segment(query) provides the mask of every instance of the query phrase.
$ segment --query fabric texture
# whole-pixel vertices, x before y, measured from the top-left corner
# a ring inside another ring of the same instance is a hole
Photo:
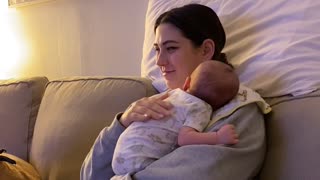
[[[3,180],[39,180],[41,179],[39,174],[38,173],[33,167],[32,165],[20,158],[11,154],[5,153],[1,153],[0,155],[4,157],[9,158],[15,162],[15,164],[10,163],[5,161],[0,161],[0,179]]]
[[[121,134],[125,129],[119,122],[120,116],[123,114],[117,114],[111,125],[101,130],[94,143],[87,155],[81,167],[80,174],[80,180],[100,180],[111,179],[115,175],[111,167],[112,159],[117,141]]]
[[[213,145],[193,145],[181,147],[172,152],[160,159],[156,161],[143,170],[134,175],[133,179],[153,180],[174,179],[181,180],[185,179],[196,180],[200,179],[205,180],[217,179],[222,180],[227,180],[234,179],[243,180],[252,179],[259,171],[265,155],[265,133],[263,116],[256,103],[251,103],[240,108],[229,116],[218,121],[206,131],[216,131],[226,124],[234,124],[241,139],[238,144],[233,146]],[[118,138],[124,129],[119,123],[116,118],[111,126],[102,130],[83,164],[81,171],[81,180],[100,180],[109,179],[114,176],[111,165],[114,148]]]
[[[112,163],[113,171],[118,175],[132,174],[140,171],[153,162],[174,150],[177,146],[177,140],[180,129],[184,126],[187,126],[197,130],[198,132],[202,132],[208,125],[212,111],[211,106],[204,101],[178,88],[168,92],[170,96],[164,100],[169,102],[174,106],[172,115],[160,121],[158,120],[149,120],[145,122],[134,122],[123,132],[118,140],[115,150]],[[154,96],[159,96],[158,94]]]
[[[1,128],[0,133],[0,143],[1,147],[6,149],[10,153],[19,157],[24,160],[28,161],[29,156],[28,156],[33,135],[34,127],[38,111],[40,104],[45,88],[48,79],[44,77],[34,77],[32,78],[27,78],[4,80],[0,81],[0,124]]]
[[[130,103],[136,100],[154,93],[153,89],[148,80],[140,78],[114,77],[77,77],[58,80],[53,80],[49,82],[42,100],[35,128],[30,155],[30,162],[39,172],[43,179],[79,179],[79,173],[81,165],[94,140],[97,136],[99,131],[104,127],[110,125],[113,116],[118,112],[125,110]]]
[[[320,137],[320,120],[319,122],[320,113],[319,109],[320,103],[320,91],[315,92],[307,95],[296,97],[289,96],[285,97],[268,99],[269,104],[273,104],[272,109],[274,110],[266,117],[267,141],[267,152],[263,167],[260,176],[260,180],[282,180],[286,179],[290,180],[313,179],[320,179],[319,163],[320,161],[319,153],[320,149],[320,144],[317,137]]]
[[[234,124],[239,135],[240,139],[239,143],[233,146],[215,145],[192,145],[180,147],[146,167],[145,169],[133,175],[133,179],[153,180],[174,179],[204,179],[217,179],[222,180],[237,179],[244,180],[251,179],[257,175],[264,159],[265,151],[265,130],[263,113],[266,112],[264,108],[268,107],[266,103],[260,99],[252,100],[253,95],[246,101],[251,103],[232,103],[236,106],[240,105],[239,107],[227,109],[236,109],[230,113],[227,111],[221,111],[229,114],[225,116],[223,115],[205,130],[205,132],[213,131],[217,131],[225,124]],[[118,121],[119,115],[110,127],[103,129],[97,138],[92,148],[84,162],[81,169],[81,180],[92,180],[109,179],[114,176],[111,165],[115,146],[118,138],[124,129]],[[238,95],[237,100],[243,102],[243,88],[241,88]],[[112,179],[122,179],[125,177],[116,176]],[[265,106],[257,105],[263,102]],[[232,173],[229,172],[232,166]],[[243,162],[247,162],[244,167]],[[127,174],[124,179],[128,179]]]
[[[174,179],[181,180],[185,179],[196,180],[200,179],[205,180],[210,180],[214,179],[225,180],[235,179],[242,180],[252,179],[258,172],[264,159],[265,151],[265,136],[263,116],[256,104],[252,103],[245,106],[239,109],[230,116],[219,121],[207,131],[216,131],[222,127],[222,125],[229,123],[235,125],[236,130],[239,134],[240,140],[238,144],[233,146],[213,145],[193,145],[181,147],[159,160],[149,166],[144,170],[138,173],[134,177],[134,179],[143,179],[162,180],[164,176],[167,179]]]
[[[228,103],[222,107],[217,110],[213,112],[211,121],[210,122],[208,126],[212,126],[213,124],[219,120],[228,116],[234,112],[241,107],[251,103],[256,103],[263,114],[268,114],[272,110],[269,104],[268,105],[262,97],[257,93],[251,89],[241,84],[240,85],[240,86],[236,97],[234,98]]]
[[[320,1],[308,0],[305,1],[289,0],[244,0],[240,1],[218,0],[213,1],[209,0],[179,0],[175,1],[165,0],[150,0],[148,6],[145,25],[146,29],[143,50],[143,57],[141,67],[141,75],[157,81],[155,87],[160,91],[166,89],[164,83],[160,84],[162,76],[159,69],[155,63],[155,53],[153,49],[154,37],[153,27],[156,19],[160,14],[172,8],[191,3],[200,3],[212,8],[219,16],[226,32],[227,39],[224,51],[235,68],[241,82],[245,85],[255,90],[264,97],[275,97],[290,94],[296,96],[313,92],[320,88],[320,65],[318,49],[320,49],[320,14],[318,10],[320,7]]]

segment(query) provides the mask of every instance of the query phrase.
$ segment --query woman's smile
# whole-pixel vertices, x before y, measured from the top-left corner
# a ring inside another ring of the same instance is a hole
[[[173,70],[164,70],[166,71],[162,71],[162,75],[166,78],[164,79],[170,79],[168,78],[172,77],[172,75],[173,75],[175,71]]]

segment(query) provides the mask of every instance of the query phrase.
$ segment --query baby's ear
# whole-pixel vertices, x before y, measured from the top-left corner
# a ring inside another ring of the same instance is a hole
[[[191,78],[192,77],[188,76],[185,81],[183,87],[184,92],[185,91],[189,89],[190,87]]]

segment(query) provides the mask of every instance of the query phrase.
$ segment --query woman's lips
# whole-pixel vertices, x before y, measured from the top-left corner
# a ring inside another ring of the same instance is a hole
[[[173,73],[174,72],[176,71],[173,70],[171,71],[162,71],[162,75],[165,77],[167,77]]]
[[[175,71],[162,71],[162,73],[163,75],[172,73],[173,72]]]

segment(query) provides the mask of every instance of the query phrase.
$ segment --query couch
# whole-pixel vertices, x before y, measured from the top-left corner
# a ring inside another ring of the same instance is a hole
[[[84,159],[100,130],[111,123],[115,114],[123,110],[132,102],[140,98],[157,93],[148,79],[137,77],[73,77],[50,81],[45,77],[26,78],[5,80],[0,81],[0,122],[1,126],[0,137],[0,148],[6,148],[8,156],[17,161],[17,166],[11,166],[6,162],[0,162],[0,179],[5,179],[11,174],[19,175],[18,179],[33,179],[68,180],[79,180],[79,170]],[[319,107],[319,93],[314,93],[308,97],[298,98],[283,97],[274,99],[267,99],[273,109],[272,113],[266,117],[267,143],[267,154],[260,175],[260,179],[267,180],[300,180],[304,179],[311,180],[320,178],[319,166],[318,156],[320,145],[317,139],[319,135],[320,122],[300,121],[293,121],[288,114],[292,111],[301,111],[301,120],[306,116],[303,111],[311,106]],[[316,116],[316,113],[310,116]],[[3,168],[5,163],[7,167]]]
[[[0,148],[6,149],[8,153],[14,155],[31,164],[40,174],[43,179],[79,179],[79,172],[81,164],[98,134],[102,128],[109,125],[113,119],[115,113],[122,111],[132,102],[143,97],[156,93],[148,80],[142,78],[112,77],[97,77],[75,78],[57,80],[49,82],[46,77],[34,77],[22,79],[0,81],[0,122],[1,126],[0,137]]]
[[[189,3],[202,3],[214,9],[218,14],[225,28],[227,36],[227,43],[224,49],[235,69],[242,83],[252,88],[262,95],[271,106],[273,110],[265,118],[267,141],[267,149],[264,162],[258,177],[261,180],[320,180],[319,164],[320,143],[317,138],[320,137],[320,113],[319,109],[320,105],[320,63],[319,59],[320,37],[320,1],[312,0],[299,1],[291,0],[243,0],[239,1],[223,0],[149,0],[146,16],[146,27],[141,70],[142,77],[148,77],[154,80],[161,78],[161,74],[154,60],[155,54],[152,49],[154,41],[153,25],[156,17],[161,13],[173,7],[177,7]],[[0,148],[6,149],[8,153],[1,153],[0,156],[6,156],[16,161],[16,166],[0,160],[0,179],[30,179],[69,180],[78,180],[81,164],[98,134],[100,130],[111,123],[115,114],[123,110],[132,102],[142,97],[154,95],[157,91],[153,87],[149,79],[138,77],[72,77],[49,81],[47,77],[32,77],[28,78],[5,80],[0,81]]]

